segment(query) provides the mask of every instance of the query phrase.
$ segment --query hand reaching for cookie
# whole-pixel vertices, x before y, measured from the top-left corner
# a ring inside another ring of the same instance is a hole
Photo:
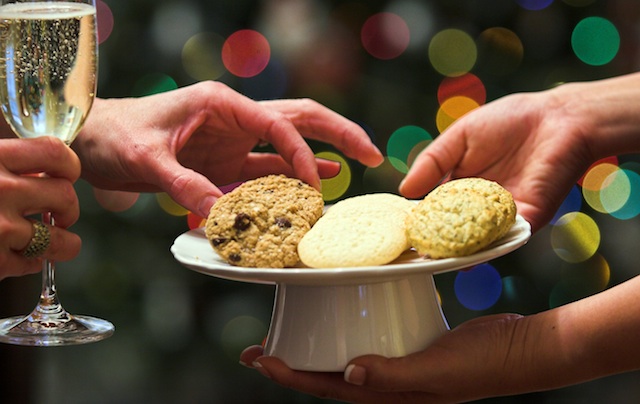
[[[276,173],[297,177],[317,188],[321,187],[319,177],[329,177],[338,174],[339,163],[317,160],[302,136],[333,144],[347,156],[372,167],[383,162],[383,156],[358,125],[309,99],[254,102],[219,82],[204,82],[170,92],[137,99],[97,100],[84,130],[73,145],[82,160],[83,177],[100,188],[150,192],[164,191],[186,208],[204,217],[215,200],[222,194],[216,186]],[[280,154],[252,153],[252,148],[263,142],[269,142]]]

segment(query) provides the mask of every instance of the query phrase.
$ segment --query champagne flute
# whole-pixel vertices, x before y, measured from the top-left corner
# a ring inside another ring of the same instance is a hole
[[[97,40],[95,0],[0,0],[0,106],[4,116],[11,128],[19,137],[28,138],[43,136],[55,136],[70,145],[84,123],[95,98],[97,67]],[[37,306],[29,315],[0,319],[0,342],[22,345],[53,346],[86,343],[100,340],[113,334],[114,327],[110,322],[96,318],[70,314],[62,307],[57,296],[54,278],[54,263],[44,259],[43,266],[42,291]],[[53,216],[49,213],[42,213],[43,222],[55,225]]]

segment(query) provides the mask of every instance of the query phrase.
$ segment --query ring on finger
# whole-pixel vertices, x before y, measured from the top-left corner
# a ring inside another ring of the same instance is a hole
[[[42,256],[47,249],[50,245],[51,238],[51,234],[49,228],[43,223],[35,220],[32,224],[34,229],[34,233],[28,245],[22,251],[22,255],[27,258],[36,258]]]

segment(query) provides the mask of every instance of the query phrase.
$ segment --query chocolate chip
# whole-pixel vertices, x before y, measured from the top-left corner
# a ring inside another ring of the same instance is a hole
[[[236,216],[235,221],[233,227],[239,231],[243,231],[249,228],[251,224],[251,218],[248,214],[244,213],[240,213]]]
[[[240,254],[234,253],[229,256],[229,260],[233,262],[238,262],[242,259],[241,258]]]
[[[283,217],[279,217],[275,219],[275,223],[281,228],[291,228],[292,225],[290,221],[286,218]]]
[[[211,240],[213,246],[218,246],[227,242],[229,240],[226,238],[215,238]]]

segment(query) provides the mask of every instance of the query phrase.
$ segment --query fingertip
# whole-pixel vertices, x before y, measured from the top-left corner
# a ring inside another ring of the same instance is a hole
[[[346,368],[344,374],[344,380],[348,383],[353,384],[359,386],[363,386],[366,380],[366,368],[355,364],[349,364]]]
[[[207,195],[203,198],[198,206],[198,210],[197,212],[200,217],[207,218],[213,205],[214,205],[218,198],[218,196],[212,194],[208,194],[210,195]]]
[[[272,377],[270,373],[262,364],[259,360],[261,358],[259,358],[252,362],[252,367],[265,377],[271,379]]]

